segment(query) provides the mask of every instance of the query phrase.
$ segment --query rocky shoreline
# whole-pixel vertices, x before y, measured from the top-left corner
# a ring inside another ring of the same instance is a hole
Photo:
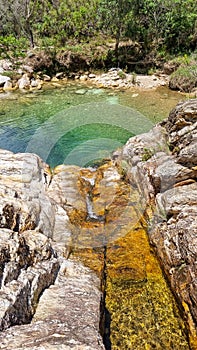
[[[121,151],[114,152],[111,162],[93,172],[74,166],[59,165],[53,172],[38,156],[31,154],[15,154],[4,150],[0,150],[0,262],[0,302],[1,306],[0,321],[0,348],[8,350],[69,349],[83,350],[104,349],[101,334],[101,308],[103,300],[103,275],[105,271],[106,239],[101,233],[107,225],[116,229],[117,224],[112,221],[119,216],[118,207],[125,213],[131,205],[127,197],[128,189],[131,185],[135,197],[131,203],[139,202],[138,196],[144,200],[139,212],[135,211],[135,221],[142,220],[142,216],[147,220],[149,227],[147,231],[150,241],[160,261],[163,270],[179,305],[190,339],[190,348],[197,349],[197,298],[196,242],[197,226],[196,216],[197,205],[197,100],[193,99],[179,104],[170,114],[169,118],[153,128],[149,133],[138,135],[130,139]],[[97,275],[72,255],[73,249],[91,248],[97,252],[100,260],[100,269]],[[94,213],[87,205],[87,193],[94,200]],[[136,273],[135,269],[129,268],[126,274]],[[190,349],[184,342],[182,349]],[[146,283],[145,277],[140,282]]]
[[[5,61],[0,61],[0,92],[9,92],[18,90],[23,91],[30,91],[42,89],[43,85],[47,83],[59,87],[61,83],[65,83],[70,79],[81,82],[94,85],[98,87],[121,89],[137,88],[144,89],[153,89],[162,86],[168,86],[169,82],[169,76],[165,74],[161,73],[149,75],[137,75],[134,73],[125,73],[121,68],[111,68],[105,73],[94,73],[90,71],[83,71],[66,73],[61,71],[52,76],[39,72],[35,73],[31,65],[23,65],[15,71],[13,71],[13,67],[9,61],[3,60]],[[9,76],[13,76],[13,79]]]

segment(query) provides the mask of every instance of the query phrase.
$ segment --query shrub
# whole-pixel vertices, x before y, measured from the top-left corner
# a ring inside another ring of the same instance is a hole
[[[9,36],[0,36],[0,56],[6,58],[13,59],[11,58],[25,57],[25,55],[27,47],[27,41],[26,39],[22,37],[18,39],[16,38],[12,35],[7,35]]]
[[[172,74],[170,78],[169,87],[174,90],[178,90],[186,92],[191,92],[196,86],[197,88],[197,67],[196,65],[193,65],[189,66],[181,66],[173,73]]]

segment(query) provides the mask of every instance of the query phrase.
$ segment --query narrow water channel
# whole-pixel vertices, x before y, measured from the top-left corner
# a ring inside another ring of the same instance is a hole
[[[83,222],[79,222],[77,215],[75,223],[77,229],[73,237],[73,256],[80,259],[100,276],[103,295],[101,310],[101,331],[106,349],[120,350],[133,349],[137,350],[164,349],[190,349],[184,324],[173,296],[166,282],[157,260],[149,244],[146,222],[144,218],[143,202],[135,188],[134,184],[128,184],[120,172],[111,161],[98,168],[96,172],[89,169],[81,170],[81,193],[88,196],[88,202],[91,201],[90,211]]]

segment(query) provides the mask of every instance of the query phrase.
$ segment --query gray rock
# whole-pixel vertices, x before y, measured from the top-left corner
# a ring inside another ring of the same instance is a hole
[[[29,73],[33,73],[33,68],[31,66],[27,65],[23,65],[22,68],[25,72]]]
[[[2,71],[7,71],[12,69],[12,62],[7,59],[3,59],[1,60],[0,61],[0,67],[4,70]]]
[[[34,313],[39,297],[43,291],[55,281],[59,267],[59,263],[56,257],[53,249],[48,239],[40,233],[33,231],[26,231],[20,234],[6,229],[0,229],[0,258],[1,264],[0,279],[1,283],[0,288],[0,331],[4,330],[9,327],[18,324],[26,323],[30,321]]]
[[[71,234],[73,227],[70,219],[73,210],[86,215],[86,206],[84,198],[80,193],[80,168],[72,166],[60,166],[55,169],[53,176],[47,166],[38,156],[31,154],[14,154],[8,151],[0,150],[0,157],[0,257],[0,331],[0,349],[69,349],[90,349],[104,349],[99,331],[101,293],[99,289],[101,283],[94,273],[77,262],[66,260],[63,256],[67,257],[69,252],[67,248],[70,244]],[[61,269],[57,279],[58,270],[61,265]],[[53,241],[47,237],[53,237]],[[54,283],[54,287],[48,288]]]
[[[62,349],[69,350],[73,349],[78,350],[100,350],[104,349],[100,335],[98,333],[98,329],[100,314],[99,306],[100,302],[99,280],[90,270],[75,262],[63,259],[61,262],[61,269],[56,280],[55,284],[45,291],[41,297],[38,307],[30,325],[15,326],[0,334],[1,349],[11,350],[12,349],[17,350],[36,349],[34,350]]]
[[[31,154],[13,154],[13,153],[0,150],[0,180],[0,227],[9,229],[20,232],[29,229],[36,229],[41,231],[47,236],[52,237],[55,220],[54,205],[46,195],[47,177],[45,169],[45,165],[38,156]]]

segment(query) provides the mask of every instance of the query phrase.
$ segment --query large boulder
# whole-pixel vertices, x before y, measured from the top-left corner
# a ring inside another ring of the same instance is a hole
[[[37,230],[44,233],[47,236],[52,237],[55,218],[54,204],[49,199],[46,195],[47,169],[45,165],[38,156],[31,154],[14,154],[8,151],[0,150],[0,221],[0,228],[5,228],[10,229],[16,232],[22,232],[26,230]]]

